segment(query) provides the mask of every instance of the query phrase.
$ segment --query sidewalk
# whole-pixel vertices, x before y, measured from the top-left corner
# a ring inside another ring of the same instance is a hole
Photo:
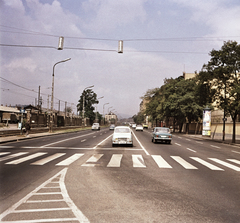
[[[203,136],[200,134],[184,134],[185,137],[193,138],[197,138],[203,140],[208,140],[221,143],[226,144],[235,145],[239,147],[240,147],[240,136],[238,135],[236,136],[235,143],[232,143],[232,138],[230,136],[226,136],[224,142],[222,139],[222,135],[215,135],[214,138],[205,136]]]
[[[58,134],[62,134],[65,132],[55,132],[53,133],[45,132],[43,133],[37,133],[26,135],[25,134],[21,135],[12,136],[2,137],[0,139],[0,144],[10,142],[25,140],[35,138],[41,137],[54,135]]]
[[[42,137],[46,136],[50,136],[59,134],[63,134],[68,132],[81,131],[88,129],[90,129],[90,127],[83,128],[79,127],[80,128],[72,129],[72,131],[68,129],[63,129],[55,130],[55,131],[51,133],[47,132],[37,133],[32,133],[30,132],[27,136],[25,133],[22,135],[8,136],[4,137],[0,137],[0,144],[17,141],[25,140],[29,139]],[[12,126],[1,128],[0,131],[3,131],[11,129],[13,130],[17,130],[17,128],[16,127],[12,125]]]

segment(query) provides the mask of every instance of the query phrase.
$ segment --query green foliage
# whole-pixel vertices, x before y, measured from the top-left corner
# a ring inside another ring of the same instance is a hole
[[[83,108],[83,97],[84,99],[84,111],[85,109],[84,117],[86,117],[90,119],[90,124],[91,122],[92,124],[96,117],[96,114],[94,112],[94,108],[93,104],[98,104],[99,101],[97,99],[97,94],[92,91],[94,90],[88,89],[84,91],[83,91],[82,95],[81,95],[77,105],[77,109],[80,113],[81,116],[83,116],[83,112],[82,114]]]
[[[229,42],[224,42],[224,44],[220,50],[212,50],[210,53],[211,58],[208,64],[204,65],[201,73],[200,74],[200,78],[203,78],[204,74],[208,74],[208,83],[210,87],[210,94],[215,102],[216,103],[216,107],[226,111],[224,112],[232,116],[233,122],[236,118],[236,117],[240,110],[240,92],[239,88],[240,82],[240,46],[234,41],[227,41]]]
[[[135,123],[140,124],[144,122],[144,113],[142,112],[138,112],[138,114],[133,116],[134,117],[132,117]]]

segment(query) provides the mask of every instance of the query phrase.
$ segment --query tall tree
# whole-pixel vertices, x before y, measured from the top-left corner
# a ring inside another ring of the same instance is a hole
[[[224,43],[220,50],[215,50],[213,49],[210,53],[211,58],[209,62],[203,66],[202,72],[207,72],[210,79],[211,87],[213,94],[213,98],[215,102],[216,107],[224,110],[224,115],[230,115],[232,119],[233,123],[233,129],[232,142],[235,143],[236,127],[236,118],[239,113],[240,109],[240,72],[239,74],[240,68],[240,45],[235,41],[229,41]]]
[[[84,99],[84,117],[86,117],[90,119],[90,121],[91,125],[94,121],[96,116],[94,112],[94,108],[93,104],[97,104],[100,102],[97,99],[97,94],[92,91],[94,90],[90,89],[86,89],[88,90],[83,91],[82,95],[81,95],[77,105],[77,109],[80,113],[81,116],[83,116],[83,97]]]

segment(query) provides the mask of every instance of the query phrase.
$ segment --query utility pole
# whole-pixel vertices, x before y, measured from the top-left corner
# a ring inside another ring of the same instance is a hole
[[[40,110],[40,87],[39,85],[38,98],[38,110]]]
[[[58,112],[60,115],[60,100],[59,100]]]

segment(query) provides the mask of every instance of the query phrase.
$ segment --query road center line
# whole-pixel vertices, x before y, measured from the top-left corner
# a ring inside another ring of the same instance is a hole
[[[96,147],[98,146],[104,142],[114,134],[112,134],[105,139],[99,143],[94,147],[92,148],[94,149],[98,148]]]
[[[132,130],[132,132],[133,134],[139,144],[144,152],[147,154],[145,155],[150,155],[147,151],[143,146],[136,136]]]

